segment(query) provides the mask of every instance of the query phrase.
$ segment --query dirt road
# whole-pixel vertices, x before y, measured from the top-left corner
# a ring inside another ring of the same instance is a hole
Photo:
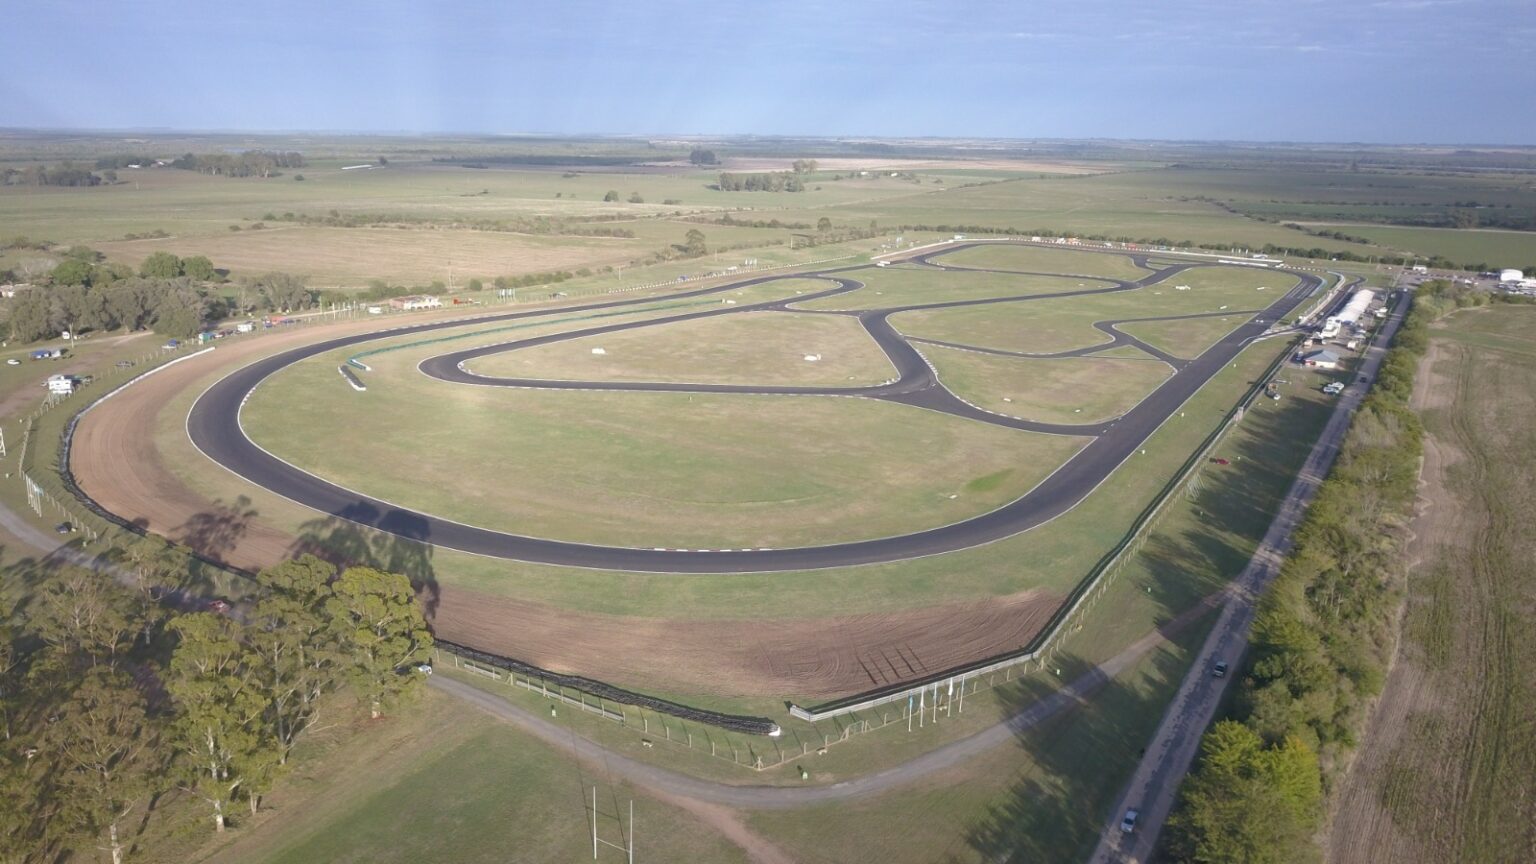
[[[524,710],[485,690],[440,675],[429,679],[430,686],[456,696],[534,736],[554,748],[603,767],[615,775],[659,793],[742,809],[783,809],[817,803],[869,797],[927,778],[1003,745],[1016,745],[1018,735],[1082,704],[1105,684],[1131,668],[1211,610],[1225,595],[1225,591],[1209,597],[1048,696],[993,726],[925,753],[892,768],[829,785],[801,787],[735,785],[706,780],[628,758],[574,734],[569,728]]]

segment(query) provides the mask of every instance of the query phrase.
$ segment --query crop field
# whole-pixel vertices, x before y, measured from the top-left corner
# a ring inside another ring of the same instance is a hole
[[[172,169],[124,170],[117,185],[84,188],[0,187],[0,237],[89,245],[114,260],[136,265],[154,251],[169,251],[181,256],[204,255],[239,276],[278,270],[308,276],[318,284],[359,285],[375,277],[395,283],[446,281],[453,271],[461,284],[468,279],[621,265],[683,241],[688,229],[703,228],[711,246],[755,248],[790,242],[789,230],[678,222],[672,216],[748,207],[771,208],[793,203],[817,206],[910,193],[912,181],[876,177],[797,193],[722,192],[710,189],[715,172],[625,174],[471,169],[452,165],[396,166],[370,171],[341,171],[337,165],[304,170],[304,183],[290,178],[220,178]],[[622,230],[634,237],[593,237],[569,231]],[[344,228],[305,224],[305,220],[355,220]],[[469,230],[478,223],[507,224],[505,231]],[[609,190],[622,193],[618,203],[601,200]],[[647,203],[628,203],[632,193]]]
[[[1416,561],[1408,575],[1403,640],[1343,792],[1330,836],[1330,859],[1338,861],[1438,860],[1497,862],[1526,860],[1535,846],[1536,738],[1529,710],[1536,696],[1535,586],[1530,564],[1536,553],[1528,523],[1536,484],[1536,338],[1536,308],[1498,307],[1456,312],[1432,331],[1431,349],[1421,368],[1415,398],[1427,431],[1420,511],[1412,526]]]
[[[1254,247],[1270,243],[1339,249],[1370,250],[1359,244],[1311,237],[1283,226],[1242,218],[1210,201],[1198,200],[1185,192],[1183,172],[1161,170],[1076,177],[1024,178],[823,208],[818,211],[788,210],[786,218],[814,220],[817,215],[865,221],[875,219],[887,224],[981,226],[1022,231],[1043,230],[1156,240],[1246,244]]]
[[[1510,267],[1524,269],[1536,268],[1536,234],[1521,231],[1432,228],[1350,224],[1315,225],[1320,229],[1338,231],[1353,236],[1364,237],[1384,247],[1404,253],[1427,257],[1440,256],[1462,263],[1482,262],[1493,268]]]

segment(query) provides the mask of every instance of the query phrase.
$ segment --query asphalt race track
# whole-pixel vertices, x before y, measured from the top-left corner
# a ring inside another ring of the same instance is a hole
[[[856,290],[863,285],[845,274],[875,265],[762,277],[671,295],[667,299],[704,296],[785,279],[821,278],[833,283],[826,291],[781,300],[712,309],[635,322],[620,323],[472,348],[428,358],[419,365],[421,372],[450,384],[526,388],[835,396],[878,399],[1022,430],[1094,437],[1089,444],[1023,497],[986,514],[921,532],[862,541],[801,548],[688,550],[609,547],[528,537],[470,526],[419,513],[339,487],[276,458],[251,441],[240,426],[239,412],[250,392],[274,372],[308,357],[370,341],[461,326],[558,315],[656,302],[656,298],[639,298],[416,325],[334,339],[286,351],[234,371],[214,384],[195,403],[186,422],[191,441],[207,456],[247,480],[320,512],[415,540],[487,557],[588,568],[674,573],[751,573],[828,568],[912,559],[977,546],[1023,532],[1068,511],[1098,486],[1192,395],[1251,342],[1287,316],[1323,284],[1317,275],[1276,268],[1301,282],[1191,361],[1174,359],[1114,329],[1116,321],[1094,324],[1113,341],[1075,351],[1023,357],[1081,356],[1132,343],[1176,367],[1175,373],[1130,411],[1109,422],[1084,425],[1047,424],[1007,417],[971,406],[946,389],[916,348],[887,322],[898,311],[1003,303],[1129,291],[1158,283],[1186,269],[1217,264],[1179,264],[1154,271],[1135,283],[1088,276],[1106,287],[1056,293],[911,305],[855,312],[816,312],[856,316],[898,371],[897,379],[883,385],[849,388],[559,381],[489,378],[466,371],[465,364],[479,357],[592,335],[714,316],[789,309],[792,305]],[[958,243],[907,259],[911,263],[950,270],[929,260],[950,252],[997,242]],[[1137,320],[1207,317],[1203,314]],[[1138,264],[1147,266],[1144,256],[1130,255]]]

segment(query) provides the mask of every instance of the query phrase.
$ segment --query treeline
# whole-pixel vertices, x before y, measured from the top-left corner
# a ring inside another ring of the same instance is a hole
[[[25,864],[83,859],[105,850],[119,864],[130,850],[144,851],[146,826],[169,818],[190,829],[195,820],[220,832],[243,809],[255,814],[274,783],[292,767],[294,746],[325,712],[347,709],[333,694],[348,690],[372,717],[418,689],[432,640],[407,578],[367,567],[337,568],[310,555],[266,569],[256,576],[253,603],[238,610],[219,600],[204,611],[179,611],[165,601],[183,597],[198,579],[197,565],[184,551],[147,536],[121,551],[100,571],[29,561],[10,567],[4,578],[4,623],[0,630],[0,720],[5,744],[0,751],[0,860]]]
[[[1272,257],[1300,257],[1362,263],[1379,263],[1398,266],[1421,263],[1436,269],[1480,271],[1490,269],[1486,263],[1455,262],[1440,256],[1429,258],[1388,254],[1367,256],[1348,251],[1340,251],[1318,247],[1304,247],[1270,244],[1260,247],[1239,243],[1200,243],[1190,240],[1175,240],[1165,237],[1152,238],[1097,234],[1079,234],[1044,228],[1022,229],[1012,226],[961,224],[918,224],[898,225],[899,231],[924,231],[942,233],[963,233],[1008,236],[1038,236],[1044,238],[1070,237],[1093,242],[1128,243],[1150,248],[1176,249],[1197,249],[1230,254],[1261,252]]]
[[[1498,205],[1475,202],[1360,202],[1300,201],[1297,205],[1334,207],[1333,218],[1343,221],[1401,226],[1463,229],[1488,228],[1508,230],[1536,231],[1536,211],[1510,204]],[[1233,213],[1261,221],[1275,222],[1285,217],[1246,210],[1236,203],[1214,202]],[[1289,218],[1324,219],[1329,215],[1312,211],[1297,213],[1293,211]],[[1401,212],[1406,208],[1416,208],[1418,213]],[[1391,208],[1393,212],[1383,212],[1372,208]],[[1271,202],[1281,204],[1288,204],[1293,202]]]
[[[741,174],[722,172],[715,188],[720,191],[800,192],[805,189],[802,179],[792,172],[778,172]]]
[[[800,222],[784,222],[777,218],[767,219],[739,219],[728,213],[716,218],[705,216],[688,217],[685,221],[736,227],[765,228],[799,230],[809,230],[813,228],[812,224]]]
[[[1428,267],[1435,269],[1457,269],[1484,272],[1508,266],[1506,262],[1494,263],[1485,261],[1477,262],[1455,262],[1443,256],[1436,255],[1427,258],[1390,257],[1382,256],[1375,259],[1388,263],[1404,264],[1412,262],[1424,263]],[[1282,223],[1285,227],[1314,236],[1373,246],[1375,241],[1362,237],[1337,230],[1316,229],[1294,223]],[[1344,260],[1355,260],[1358,256],[1350,255],[1345,259],[1345,253],[1333,253]],[[1536,267],[1529,266],[1521,269],[1536,269]]]
[[[215,290],[223,276],[204,255],[183,259],[167,252],[151,253],[137,271],[122,264],[102,261],[100,253],[83,246],[71,247],[50,274],[46,283],[18,293],[7,302],[7,331],[11,340],[28,342],[55,337],[66,331],[74,333],[123,329],[130,331],[149,329],[164,336],[186,339],[203,331],[211,324],[232,315],[271,310],[288,312],[313,306],[316,295],[297,277],[279,272],[237,280],[230,296]]]
[[[647,161],[645,157],[547,154],[514,154],[510,155],[487,155],[431,158],[433,163],[450,163],[469,168],[488,168],[494,165],[575,166],[597,166],[610,167],[625,166]]]
[[[283,168],[301,168],[306,166],[304,158],[299,152],[286,152],[253,150],[235,154],[199,154],[187,153],[171,161],[171,167],[208,174],[231,177],[267,177],[280,176]]]
[[[578,222],[540,217],[524,218],[436,220],[424,217],[399,214],[343,214],[334,209],[323,215],[286,212],[281,214],[267,213],[262,216],[262,222],[282,222],[344,228],[426,226],[437,228],[545,235],[633,238],[636,234],[630,229],[588,224],[593,222],[614,221],[625,218],[597,216]]]
[[[1204,737],[1199,768],[1187,779],[1179,807],[1170,820],[1170,850],[1177,860],[1194,862],[1311,861],[1319,857],[1313,838],[1324,817],[1325,790],[1341,771],[1367,717],[1372,698],[1380,691],[1393,644],[1404,545],[1416,491],[1422,444],[1421,422],[1409,406],[1417,366],[1428,345],[1428,324],[1453,307],[1490,302],[1490,295],[1433,281],[1421,287],[1371,390],[1357,411],[1336,462],[1296,532],[1293,549],[1259,606],[1250,640],[1251,658],[1231,719],[1216,724]]]
[[[354,299],[366,302],[418,294],[441,295],[449,293],[449,287],[442,280],[435,280],[425,285],[413,286],[391,284],[384,279],[370,279],[367,288],[359,292],[326,292],[321,297],[321,301],[344,303]],[[495,289],[503,290],[559,284],[572,279],[589,277],[595,273],[589,268],[581,268],[576,271],[549,271],[511,276],[497,276],[490,282]],[[479,278],[471,278],[460,290],[477,292],[485,289],[485,281]],[[596,272],[610,272],[613,268],[609,267]]]
[[[115,174],[106,177],[95,174],[89,167],[73,163],[64,163],[56,166],[32,165],[19,169],[7,167],[0,171],[0,185],[11,186],[40,186],[93,187],[115,180]]]

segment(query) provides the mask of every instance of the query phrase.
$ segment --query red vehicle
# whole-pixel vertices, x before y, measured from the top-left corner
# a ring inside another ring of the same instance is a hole
[[[1219,457],[1213,457],[1210,461],[1213,463],[1220,465],[1229,465],[1230,461],[1227,459]]]

